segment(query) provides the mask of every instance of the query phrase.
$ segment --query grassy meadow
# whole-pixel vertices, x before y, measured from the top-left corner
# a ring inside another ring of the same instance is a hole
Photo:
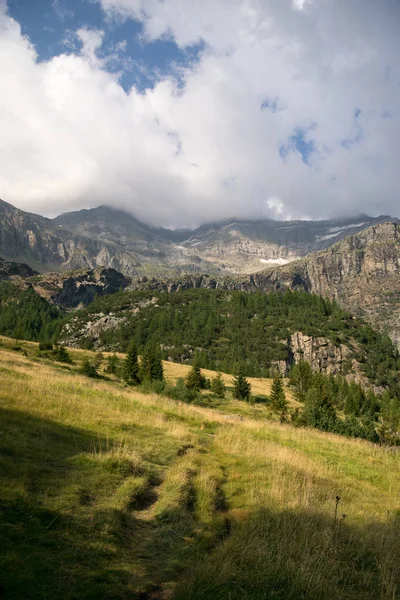
[[[29,599],[225,600],[339,600],[394,600],[400,597],[400,455],[391,449],[308,429],[297,429],[268,418],[268,410],[229,401],[215,409],[180,403],[157,395],[143,394],[111,378],[89,379],[77,373],[80,359],[89,352],[71,351],[74,365],[64,365],[38,357],[36,344],[4,339],[0,340],[0,597],[12,600]],[[169,381],[184,376],[185,366],[166,363],[164,372]],[[257,393],[268,394],[270,381],[266,380],[251,381]],[[244,414],[243,420],[236,419],[231,413]]]

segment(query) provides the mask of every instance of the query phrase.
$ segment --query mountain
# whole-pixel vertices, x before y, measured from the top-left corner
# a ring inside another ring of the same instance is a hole
[[[106,207],[69,213],[53,219],[49,219],[22,211],[5,202],[0,200],[0,254],[7,259],[26,263],[40,272],[61,271],[85,268],[92,269],[101,266],[112,268],[130,275],[141,273],[161,274],[169,273],[176,274],[183,269],[188,272],[213,269],[212,265],[203,262],[199,256],[162,237],[126,213]]]
[[[363,318],[376,328],[390,335],[393,341],[400,345],[400,225],[393,221],[372,226],[354,235],[350,235],[324,250],[312,253],[287,265],[271,267],[252,275],[220,278],[210,275],[193,276],[187,275],[171,280],[140,278],[131,283],[131,288],[173,292],[193,288],[224,289],[251,291],[260,290],[264,291],[289,289],[307,291],[333,300],[353,314]]]
[[[400,344],[400,224],[392,222],[380,224],[348,237],[322,252],[311,254],[295,263],[276,269],[269,269],[252,277],[253,286],[258,289],[281,288],[302,289],[335,300],[343,307],[355,314],[364,318],[375,327],[388,333],[395,342]]]
[[[348,235],[389,220],[386,216],[374,218],[363,215],[357,218],[315,222],[308,221],[279,222],[270,220],[250,221],[230,220],[224,222],[204,225],[194,230],[170,230],[162,228],[155,228],[140,222],[128,213],[105,206],[66,213],[53,219],[49,219],[22,211],[5,202],[0,200],[0,255],[6,259],[26,263],[38,271],[43,272],[102,267],[112,268],[130,276],[142,275],[153,276],[175,276],[184,273],[211,273],[215,275],[250,273],[262,270],[267,265],[282,265],[328,246]]]
[[[391,217],[383,216],[372,218],[365,215],[351,218],[325,221],[289,221],[285,222],[269,220],[247,221],[230,220],[219,224],[204,225],[193,232],[189,239],[183,242],[183,247],[194,248],[204,260],[217,264],[222,268],[232,273],[249,273],[259,271],[266,265],[283,265],[291,262],[312,252],[327,248],[337,241],[345,237],[377,224],[390,221]]]

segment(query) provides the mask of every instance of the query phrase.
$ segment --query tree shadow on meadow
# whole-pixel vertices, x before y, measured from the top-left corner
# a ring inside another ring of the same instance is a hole
[[[124,511],[106,509],[97,511],[94,505],[94,495],[105,478],[88,460],[96,449],[112,445],[110,441],[78,428],[67,426],[18,411],[0,409],[0,597],[12,600],[25,599],[131,598],[129,591],[129,572],[124,563],[123,557],[126,532],[132,525]],[[122,560],[117,556],[116,547],[121,548]],[[96,480],[97,475],[104,478]]]
[[[178,584],[173,595],[174,600],[380,600],[394,600],[400,597],[400,514],[394,514],[391,520],[386,523],[371,522],[363,528],[351,523],[351,518],[340,515],[336,522],[319,514],[301,510],[277,512],[261,510],[254,514],[233,518],[230,537],[217,546],[210,555],[201,557],[189,575]]]

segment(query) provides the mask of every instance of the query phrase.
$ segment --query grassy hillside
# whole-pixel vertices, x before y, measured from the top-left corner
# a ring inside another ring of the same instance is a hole
[[[400,593],[399,455],[391,450],[313,430],[298,429],[261,419],[227,417],[220,411],[179,403],[158,396],[141,394],[111,380],[91,380],[76,373],[77,365],[61,365],[37,357],[35,344],[23,343],[20,351],[12,350],[12,342],[3,341],[0,350],[0,587],[0,596],[9,599],[169,599],[179,600],[258,599],[371,599],[394,600]],[[336,497],[340,497],[335,518]]]

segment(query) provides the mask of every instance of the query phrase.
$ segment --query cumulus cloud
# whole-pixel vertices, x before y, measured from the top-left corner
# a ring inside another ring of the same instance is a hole
[[[0,196],[24,209],[50,214],[104,203],[126,209],[147,222],[179,227],[232,216],[243,217],[318,218],[363,212],[400,214],[397,178],[400,143],[400,70],[398,65],[400,8],[396,0],[313,0],[192,0],[100,0],[107,22],[115,18],[140,20],[143,24],[143,43],[169,38],[182,48],[201,43],[204,49],[198,62],[158,80],[153,89],[123,91],[116,74],[108,72],[107,57],[98,58],[103,39],[101,30],[80,29],[77,33],[81,49],[38,63],[35,50],[0,0],[0,76],[4,92],[0,98]]]

